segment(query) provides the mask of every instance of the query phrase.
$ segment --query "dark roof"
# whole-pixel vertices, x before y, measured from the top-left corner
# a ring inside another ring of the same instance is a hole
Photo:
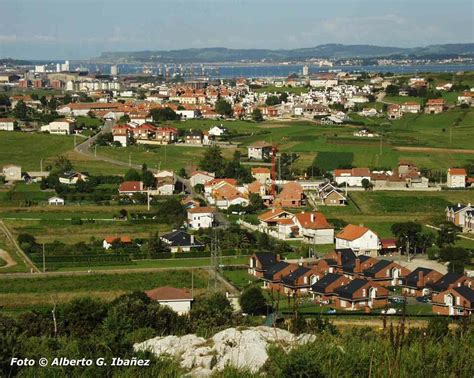
[[[344,276],[343,275],[332,273],[331,273],[326,274],[326,275],[311,286],[311,291],[318,293],[325,293],[325,290],[327,286],[328,286],[340,278]]]
[[[465,205],[461,204],[457,204],[453,205],[448,205],[447,208],[452,211],[457,212],[462,210],[466,208],[470,209],[469,208],[469,207]]]
[[[348,299],[352,299],[355,292],[364,286],[368,283],[368,281],[363,279],[354,279],[348,284],[344,286],[335,289],[335,291],[340,297]]]
[[[197,247],[204,246],[200,242],[195,239],[193,243],[191,240],[191,235],[181,230],[177,230],[161,236],[161,238],[167,240],[170,246],[175,247],[193,246]]]
[[[454,273],[448,273],[443,276],[437,281],[432,283],[428,283],[426,286],[430,288],[432,290],[436,292],[440,292],[448,289],[450,284],[454,283],[458,280],[464,276],[462,274]]]
[[[281,261],[277,263],[268,268],[266,272],[264,272],[264,278],[268,280],[272,280],[274,275],[279,272],[285,268],[289,265],[289,263],[282,261]]]
[[[290,286],[294,286],[298,278],[304,275],[308,272],[312,270],[311,269],[303,266],[299,266],[298,268],[286,276],[282,278],[282,282],[287,285]]]
[[[273,253],[265,252],[258,252],[260,253],[255,253],[256,258],[261,262],[262,268],[266,270],[267,269],[273,265],[277,263],[277,255]]]
[[[423,272],[425,277],[431,272],[434,270],[427,268],[419,267],[410,273],[403,281],[404,284],[411,287],[417,287],[418,277],[419,272]]]
[[[470,288],[467,286],[463,285],[463,286],[453,288],[453,290],[454,290],[471,302],[471,304],[474,303],[474,290]]]
[[[385,260],[381,260],[379,261],[371,267],[363,271],[363,274],[366,276],[370,277],[374,277],[376,273],[380,271],[391,264],[392,262],[393,261]]]

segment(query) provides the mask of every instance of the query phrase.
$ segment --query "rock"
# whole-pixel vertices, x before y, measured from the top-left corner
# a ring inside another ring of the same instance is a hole
[[[268,359],[267,349],[270,343],[281,345],[286,349],[316,340],[316,335],[305,334],[296,336],[289,332],[281,329],[264,326],[241,329],[230,328],[216,334],[209,340],[194,335],[157,337],[133,346],[136,351],[148,350],[158,356],[162,354],[168,354],[178,358],[182,367],[190,371],[192,377],[205,377],[210,375],[214,372],[223,370],[226,365],[248,369],[252,372],[258,372]]]

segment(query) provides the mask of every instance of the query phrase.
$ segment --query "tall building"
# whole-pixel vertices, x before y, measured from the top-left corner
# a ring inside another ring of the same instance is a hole
[[[42,73],[46,72],[46,66],[44,65],[35,65],[35,72],[38,73]]]
[[[112,76],[117,76],[119,72],[118,67],[117,65],[112,65],[110,69],[110,72]]]
[[[303,71],[302,69],[303,76],[309,76],[310,70],[309,72],[309,67],[310,66],[307,65],[303,66]]]

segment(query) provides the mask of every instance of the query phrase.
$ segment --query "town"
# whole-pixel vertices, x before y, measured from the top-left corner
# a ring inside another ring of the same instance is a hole
[[[286,4],[208,2],[152,4],[141,0],[127,9],[95,0],[72,9],[48,0],[43,5],[6,2],[5,23],[11,31],[0,33],[0,310],[0,376],[287,377],[409,376],[413,375],[472,377],[474,294],[474,47],[468,38],[471,18],[457,0],[450,5],[433,4],[429,11],[413,3],[410,11],[395,3],[379,8],[360,3],[361,16],[340,5],[301,3],[290,12]],[[455,23],[468,39],[453,35],[445,20]]]

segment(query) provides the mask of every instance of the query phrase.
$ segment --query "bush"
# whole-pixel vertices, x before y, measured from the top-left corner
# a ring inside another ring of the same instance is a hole
[[[243,291],[239,300],[241,307],[243,312],[253,315],[261,315],[266,313],[267,307],[266,301],[261,289],[258,287],[251,287]]]

